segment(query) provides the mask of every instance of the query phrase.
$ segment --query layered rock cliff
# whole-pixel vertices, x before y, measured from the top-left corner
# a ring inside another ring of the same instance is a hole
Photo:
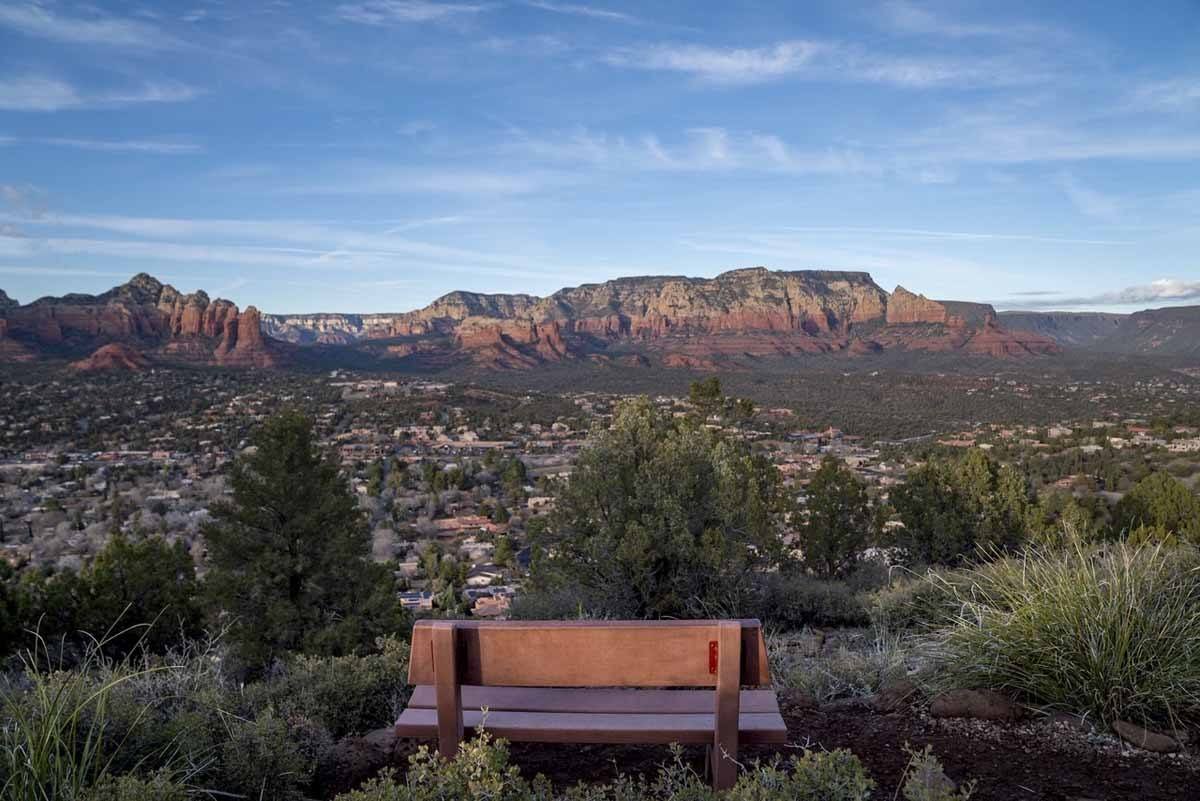
[[[259,313],[251,306],[241,313],[232,302],[220,299],[212,300],[202,291],[186,295],[145,273],[134,276],[129,282],[99,295],[70,294],[60,297],[45,297],[26,305],[10,305],[3,309],[5,335],[29,351],[69,354],[90,353],[107,344],[121,344],[134,351],[158,351],[172,359],[205,364],[228,364],[242,366],[270,366],[278,361],[277,349],[261,334]],[[100,354],[104,359],[115,358],[116,350]]]
[[[297,343],[349,344],[391,339],[386,354],[419,360],[436,351],[442,359],[466,360],[485,367],[520,368],[630,349],[656,354],[664,366],[712,365],[714,358],[750,359],[811,353],[844,352],[853,355],[900,349],[966,352],[1008,357],[1056,352],[1055,343],[1035,335],[1013,336],[1001,326],[988,305],[930,300],[899,287],[890,296],[865,273],[842,271],[775,271],[755,268],[730,271],[710,279],[669,276],[624,278],[567,288],[544,298],[454,292],[417,311],[399,314],[267,316],[265,331]]]
[[[1055,353],[1056,343],[1035,333],[1015,334],[1001,325],[990,305],[931,300],[898,287],[890,296],[863,271],[771,271],[761,267],[730,271],[709,279],[677,276],[632,277],[566,288],[542,298],[519,294],[451,293],[416,311],[392,314],[261,315],[253,306],[239,312],[235,305],[200,292],[185,295],[145,274],[99,296],[70,295],[2,309],[11,342],[55,352],[90,353],[102,344],[121,343],[163,359],[232,366],[271,367],[292,344],[320,347],[322,358],[333,358],[349,347],[372,359],[404,361],[423,368],[469,363],[486,368],[523,369],[569,360],[707,368],[745,366],[757,359],[820,353],[869,354],[892,350],[960,352],[1007,358]]]

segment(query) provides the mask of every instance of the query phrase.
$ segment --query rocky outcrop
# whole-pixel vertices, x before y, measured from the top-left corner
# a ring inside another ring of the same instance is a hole
[[[126,345],[114,343],[99,348],[87,358],[74,362],[70,365],[73,369],[81,371],[109,371],[113,370],[138,371],[148,368],[150,364],[144,355]]]
[[[290,346],[353,347],[369,358],[404,360],[420,367],[438,368],[460,363],[499,369],[527,369],[547,364],[606,355],[612,365],[633,355],[644,362],[697,370],[743,369],[756,360],[817,354],[869,355],[891,350],[958,352],[996,358],[1020,358],[1057,352],[1057,343],[1036,333],[1014,334],[1000,324],[990,305],[931,300],[900,287],[890,296],[862,271],[771,271],[761,267],[729,271],[710,279],[673,276],[632,277],[562,289],[544,298],[520,294],[449,293],[420,310],[395,314],[262,315],[252,307],[240,313],[235,305],[200,292],[184,294],[144,273],[102,295],[69,295],[4,309],[11,336],[18,342],[63,353],[87,353],[114,341],[175,361],[265,368],[278,364]]]
[[[215,359],[218,364],[226,366],[251,367],[270,367],[278,364],[278,358],[268,345],[261,329],[261,315],[254,306],[249,306],[225,326],[222,341],[214,352]]]
[[[14,308],[20,305],[19,302],[7,295],[4,290],[0,289],[0,313],[9,308]]]
[[[124,284],[99,295],[70,294],[60,297],[45,297],[23,306],[11,306],[3,310],[8,336],[27,347],[58,353],[89,353],[101,363],[136,368],[140,364],[129,355],[145,351],[157,352],[170,359],[205,364],[226,364],[242,366],[269,366],[278,362],[276,345],[262,335],[259,313],[251,308],[240,314],[236,305],[224,299],[212,300],[202,291],[186,295],[142,272]],[[111,344],[127,346],[125,350],[105,350],[102,346]]]

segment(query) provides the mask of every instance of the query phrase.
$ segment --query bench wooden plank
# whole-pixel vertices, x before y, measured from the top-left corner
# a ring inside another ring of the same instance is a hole
[[[495,735],[516,742],[623,744],[712,744],[715,725],[714,714],[598,714],[497,711],[489,710],[484,728]],[[741,743],[750,744],[777,744],[787,742],[786,724],[778,713],[742,713],[737,720]],[[409,707],[402,713],[396,723],[397,736],[404,737],[432,738],[437,736],[437,714],[435,709]],[[463,714],[465,727],[473,731],[483,721],[483,712],[465,708]]]
[[[479,710],[484,707],[496,711],[526,711],[597,713],[676,714],[709,714],[714,709],[714,696],[712,690],[702,689],[676,690],[610,688],[545,688],[465,686],[461,688],[462,707]],[[741,690],[740,695],[740,711],[751,713],[779,713],[780,709],[774,690]],[[436,694],[434,686],[417,686],[408,703],[408,708],[436,709]]]
[[[609,687],[613,686],[656,687],[715,687],[716,678],[709,665],[708,643],[717,639],[718,621],[456,621],[459,680],[461,684],[538,687]],[[765,646],[758,621],[737,621],[741,627],[740,684],[754,686],[770,685]],[[435,684],[432,654],[432,632],[437,621],[418,621],[413,630],[409,683],[415,685]]]

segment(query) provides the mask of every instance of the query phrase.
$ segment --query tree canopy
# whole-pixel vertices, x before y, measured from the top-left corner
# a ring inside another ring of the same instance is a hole
[[[233,501],[212,506],[213,522],[205,527],[209,570],[205,583],[215,611],[228,617],[228,640],[248,668],[260,668],[287,651],[337,655],[357,651],[402,625],[405,617],[396,600],[392,578],[383,566],[369,562],[370,538],[368,526],[337,464],[322,455],[314,442],[311,421],[297,412],[284,412],[272,418],[252,437],[253,446],[233,463],[229,478]]]
[[[704,427],[691,418],[675,418],[640,397],[616,408],[610,429],[594,431],[569,480],[559,490],[545,558],[535,559],[534,586],[565,588],[578,593],[580,606],[592,612],[632,618],[734,614],[753,590],[755,569],[779,562],[784,505],[777,469],[743,444]]]
[[[862,552],[874,539],[876,528],[876,516],[864,484],[836,458],[827,455],[807,487],[807,502],[804,516],[799,528],[799,539],[805,567],[827,579],[847,574],[858,561]]]
[[[1172,535],[1186,540],[1200,541],[1200,498],[1170,474],[1161,471],[1152,473],[1137,483],[1118,503],[1114,512],[1114,528],[1117,534],[1129,535],[1140,530],[1162,536]]]
[[[894,543],[903,550],[909,561],[924,564],[958,564],[979,554],[1016,548],[1027,538],[1031,515],[1031,495],[1024,476],[1012,466],[996,464],[982,451],[973,449],[959,459],[933,459],[910,472],[906,482],[891,493],[891,501],[904,526],[895,532]]]

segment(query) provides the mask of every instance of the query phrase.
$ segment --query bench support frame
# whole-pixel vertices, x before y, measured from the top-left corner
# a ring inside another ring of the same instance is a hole
[[[461,688],[459,681],[458,656],[455,623],[451,621],[439,621],[434,624],[432,635],[433,660],[436,684],[438,733],[438,752],[443,757],[450,760],[456,756],[464,734]]]
[[[714,739],[711,751],[713,786],[716,790],[730,789],[736,781],[738,768],[737,764],[740,704],[741,652],[741,625],[733,621],[723,621],[719,623],[714,718]]]

